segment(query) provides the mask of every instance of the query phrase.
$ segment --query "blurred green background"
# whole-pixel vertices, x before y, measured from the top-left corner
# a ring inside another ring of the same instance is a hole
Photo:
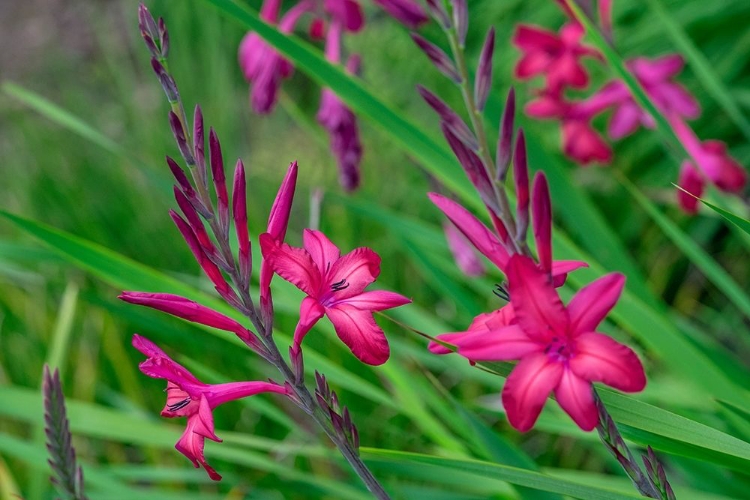
[[[266,378],[275,374],[241,347],[167,316],[118,302],[116,296],[132,276],[121,269],[99,275],[2,218],[0,234],[0,498],[52,499],[44,453],[39,390],[43,363],[60,367],[79,458],[83,463],[92,498],[231,498],[354,498],[366,494],[313,425],[291,404],[263,395],[215,411],[218,432],[225,444],[207,443],[207,457],[226,478],[217,486],[172,448],[180,423],[159,419],[164,385],[137,372],[140,355],[129,346],[133,331],[150,337],[209,382]],[[594,265],[562,291],[564,295],[606,271],[627,272],[629,298],[604,330],[638,349],[650,375],[649,388],[637,398],[721,432],[740,451],[717,458],[686,434],[679,439],[629,422],[626,436],[637,444],[650,443],[663,455],[679,498],[742,498],[748,490],[750,421],[744,409],[750,370],[748,238],[708,210],[689,218],[676,209],[673,194],[679,157],[669,152],[656,133],[642,130],[616,145],[611,167],[579,169],[561,155],[557,125],[521,118],[533,168],[548,172],[559,233],[556,257],[582,255]],[[75,235],[206,292],[211,289],[166,213],[174,204],[164,155],[179,156],[167,123],[168,106],[150,66],[137,26],[136,1],[14,1],[0,4],[0,122],[0,209]],[[388,315],[430,335],[465,329],[474,316],[502,305],[490,290],[502,276],[493,269],[486,278],[466,280],[455,267],[441,234],[439,213],[427,200],[435,170],[372,117],[359,119],[365,149],[362,188],[352,196],[341,193],[326,137],[314,120],[320,89],[302,70],[284,84],[280,104],[271,116],[255,116],[249,109],[248,90],[236,62],[236,48],[246,29],[205,1],[148,2],[152,14],[165,17],[171,38],[170,67],[188,109],[200,102],[206,120],[219,134],[228,166],[239,156],[248,168],[250,234],[262,233],[272,199],[290,161],[300,161],[300,181],[287,241],[300,245],[302,229],[309,226],[311,192],[323,190],[320,226],[344,252],[358,246],[371,246],[384,260],[377,285],[412,297],[414,304]],[[379,319],[394,347],[391,362],[374,370],[358,363],[323,323],[307,338],[311,368],[320,367],[353,414],[364,446],[423,453],[454,459],[472,458],[546,472],[563,481],[632,493],[626,478],[592,435],[584,435],[554,407],[545,411],[536,430],[522,436],[506,424],[498,398],[503,379],[471,367],[463,360],[428,355],[424,339],[383,317]],[[694,125],[699,137],[724,140],[742,165],[750,161],[746,123],[750,99],[750,3],[649,0],[637,5],[615,1],[615,33],[618,50],[626,57],[682,52],[689,62],[679,81],[699,99],[704,112]],[[348,50],[362,54],[364,86],[445,150],[436,117],[419,98],[414,85],[423,84],[460,110],[460,94],[421,55],[403,27],[367,2],[367,27],[345,41]],[[467,52],[473,65],[489,25],[496,26],[495,74],[487,124],[494,133],[508,87],[515,85],[521,108],[535,86],[511,81],[512,68],[519,54],[509,43],[515,23],[525,22],[557,30],[564,18],[552,1],[471,0]],[[501,472],[476,474],[375,456],[369,462],[397,498],[560,498],[503,482]],[[301,293],[279,281],[278,330],[290,334]],[[609,79],[607,68],[589,64],[595,86]],[[438,28],[430,24],[420,32],[446,47]],[[455,161],[448,175],[462,183],[463,174]],[[722,200],[741,215],[745,206],[737,200]],[[155,278],[149,291],[166,291]]]

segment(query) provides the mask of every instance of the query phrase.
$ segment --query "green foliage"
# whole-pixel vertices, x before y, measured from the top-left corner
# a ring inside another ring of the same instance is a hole
[[[4,68],[0,90],[0,159],[3,165],[0,231],[0,426],[0,498],[52,499],[44,448],[40,392],[42,367],[47,361],[60,369],[77,456],[84,469],[88,496],[103,498],[369,498],[355,477],[295,406],[262,395],[225,406],[214,415],[222,444],[208,442],[206,451],[226,480],[214,485],[173,449],[181,423],[158,418],[164,399],[162,384],[142,376],[136,368],[142,357],[129,346],[132,332],[147,334],[207,382],[275,376],[233,337],[116,301],[121,289],[178,293],[233,315],[214,295],[168,217],[172,184],[163,156],[178,156],[166,119],[167,108],[138,35],[133,2],[82,2],[75,25],[59,43],[19,40],[39,57]],[[305,341],[307,369],[323,371],[358,425],[366,461],[397,498],[636,498],[630,485],[593,435],[583,433],[554,407],[544,411],[535,432],[521,436],[507,425],[498,400],[503,379],[454,356],[436,357],[410,328],[432,335],[465,329],[474,315],[500,306],[491,291],[500,273],[468,281],[456,268],[441,234],[441,218],[425,196],[434,176],[470,207],[479,207],[466,178],[441,138],[434,115],[418,98],[414,85],[421,83],[458,108],[458,92],[435,71],[413,45],[406,30],[368,4],[368,24],[348,48],[363,55],[363,79],[355,81],[322,59],[320,46],[279,35],[246,6],[224,0],[149,3],[151,12],[168,20],[172,49],[169,63],[188,106],[200,101],[207,121],[219,132],[228,165],[239,155],[248,167],[250,234],[262,233],[274,193],[290,160],[300,160],[300,184],[287,240],[296,245],[309,221],[308,198],[316,188],[324,191],[320,225],[344,251],[366,244],[384,258],[378,285],[412,297],[414,304],[378,318],[392,343],[393,357],[383,368],[363,367],[338,341],[329,323],[321,322]],[[643,131],[617,145],[611,169],[578,169],[560,155],[555,125],[523,119],[532,167],[548,173],[557,217],[555,257],[587,259],[592,268],[572,274],[564,296],[608,271],[621,271],[629,277],[626,293],[604,330],[638,349],[650,375],[646,392],[633,396],[601,391],[625,438],[637,446],[652,445],[666,465],[678,498],[734,498],[750,489],[750,397],[747,388],[750,356],[747,241],[710,210],[691,219],[679,213],[671,199],[676,159],[663,153],[673,139],[660,122],[662,135]],[[615,1],[616,52],[606,53],[615,73],[622,70],[622,58],[681,50],[689,63],[681,82],[695,93],[705,112],[695,127],[701,137],[725,140],[740,160],[750,156],[746,147],[750,51],[740,16],[748,16],[748,4],[650,0],[646,9]],[[492,93],[487,108],[487,127],[495,132],[506,90],[515,84],[523,105],[529,88],[510,79],[517,53],[508,42],[516,22],[559,27],[564,18],[553,2],[472,0],[468,51],[475,61],[487,28],[494,24],[498,33]],[[313,122],[321,83],[333,87],[359,114],[365,149],[362,190],[351,196],[339,194],[334,163]],[[235,51],[246,28],[254,28],[297,63],[298,72],[284,87],[282,105],[269,117],[251,115]],[[284,353],[295,324],[300,292],[276,279],[277,340]],[[746,231],[748,213],[716,203],[707,206]],[[421,31],[429,39],[439,41],[438,29],[430,25]],[[597,84],[609,78],[606,70],[593,70]],[[17,23],[32,22],[35,12],[23,12]]]

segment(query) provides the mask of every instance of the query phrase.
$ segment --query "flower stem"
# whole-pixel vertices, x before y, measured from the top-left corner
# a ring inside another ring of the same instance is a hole
[[[487,134],[482,121],[482,114],[476,105],[473,92],[470,83],[464,49],[460,45],[455,27],[444,30],[449,41],[455,63],[461,79],[459,86],[470,120],[471,125],[478,142],[479,149],[477,152],[481,160],[486,174],[491,181],[495,198],[501,211],[497,215],[505,226],[518,253],[529,255],[529,251],[525,242],[515,237],[517,233],[515,221],[513,217],[508,198],[503,186],[496,180],[495,165],[491,155],[487,140]]]
[[[657,499],[667,499],[654,485],[651,480],[641,469],[630,450],[625,443],[611,416],[606,409],[595,389],[592,389],[599,414],[599,422],[597,430],[601,440],[610,453],[615,457],[631,480],[638,491],[645,497]]]

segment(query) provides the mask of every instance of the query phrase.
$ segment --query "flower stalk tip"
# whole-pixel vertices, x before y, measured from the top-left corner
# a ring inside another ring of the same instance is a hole
[[[492,64],[495,41],[495,30],[493,26],[488,32],[480,56],[475,83],[474,96],[475,103],[477,110],[481,111],[483,110],[487,100],[492,81]]]

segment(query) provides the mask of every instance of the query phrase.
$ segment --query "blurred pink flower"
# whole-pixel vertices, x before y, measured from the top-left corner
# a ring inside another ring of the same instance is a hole
[[[546,91],[557,92],[567,86],[575,88],[584,88],[588,83],[588,76],[585,69],[580,62],[581,57],[600,57],[596,50],[585,46],[580,43],[584,33],[583,27],[576,23],[568,23],[561,28],[559,35],[555,33],[530,25],[518,25],[512,41],[524,53],[515,68],[515,76],[520,79],[528,79],[541,74],[546,77]]]
[[[642,364],[632,349],[595,330],[619,299],[625,280],[621,274],[613,273],[602,277],[578,291],[565,308],[548,277],[529,257],[514,255],[508,263],[508,286],[511,304],[496,312],[478,317],[467,332],[439,335],[437,339],[456,345],[459,354],[474,362],[520,360],[505,382],[502,398],[509,422],[517,429],[524,432],[532,428],[538,417],[550,392],[554,392],[557,402],[584,431],[595,429],[599,419],[592,390],[592,382],[600,382],[626,392],[639,392],[645,387],[646,379]],[[430,347],[433,352],[443,353],[449,349],[434,344]]]
[[[187,417],[187,427],[174,448],[191,460],[197,469],[201,464],[211,479],[219,481],[221,477],[206,461],[204,454],[204,438],[222,442],[215,434],[212,410],[218,406],[227,402],[265,392],[287,394],[287,388],[272,382],[237,382],[212,385],[203,383],[192,375],[188,370],[174,361],[157,346],[147,339],[136,334],[132,339],[133,346],[149,358],[138,365],[141,372],[150,377],[167,380],[167,402],[160,415],[168,418]]]
[[[636,58],[628,61],[627,66],[643,87],[646,93],[660,112],[669,116],[675,115],[688,119],[696,118],[700,113],[699,103],[682,87],[671,80],[681,71],[684,64],[683,58],[675,53],[652,60],[645,58]],[[654,119],[636,103],[625,83],[618,80],[609,83],[589,98],[577,105],[579,110],[586,110],[587,115],[592,116],[610,107],[614,109],[608,128],[609,137],[619,139],[633,133],[640,124],[649,129],[655,126]]]
[[[461,232],[452,224],[443,224],[443,227],[445,236],[450,250],[458,267],[466,276],[473,277],[481,276],[485,273],[485,269],[484,265],[478,256],[475,249]]]
[[[330,88],[323,88],[321,95],[320,107],[316,116],[317,121],[327,130],[330,138],[330,148],[337,160],[339,171],[339,180],[342,187],[347,191],[354,191],[360,185],[360,171],[359,167],[362,156],[362,150],[356,116]],[[333,22],[329,28],[326,38],[326,58],[333,63],[340,63],[341,23]],[[359,70],[360,58],[356,55],[352,55],[346,65],[347,73],[356,74]]]
[[[699,197],[702,192],[704,183],[708,180],[724,192],[739,193],[744,189],[747,183],[747,172],[735,159],[730,156],[724,143],[716,140],[707,140],[701,142],[690,127],[676,116],[670,116],[669,120],[675,133],[691,157],[683,164],[679,181],[686,183],[682,187]],[[683,197],[688,195],[678,195],[678,200],[686,211],[692,213],[698,208],[693,202]]]
[[[324,8],[332,18],[332,23],[336,22],[340,23],[343,29],[348,32],[357,32],[364,26],[364,17],[360,6],[355,0],[324,0]]]
[[[260,114],[266,114],[271,112],[277,101],[277,96],[282,80],[288,78],[292,75],[294,68],[290,62],[284,58],[255,32],[249,32],[243,39],[240,45],[238,53],[239,63],[246,79],[252,86],[250,99],[253,111]],[[303,0],[296,5],[286,13],[279,23],[279,30],[284,33],[291,33],[300,17],[314,7],[314,3],[307,0]],[[265,0],[260,12],[260,18],[271,24],[276,24],[279,15],[281,0]]]
[[[330,320],[338,336],[351,350],[354,355],[366,364],[380,365],[388,359],[390,352],[385,334],[375,322],[372,313],[410,303],[409,299],[393,292],[385,291],[365,291],[366,287],[375,281],[380,272],[380,257],[372,250],[365,247],[358,248],[341,257],[339,250],[322,232],[306,229],[303,236],[304,248],[292,247],[275,239],[270,233],[260,235],[260,246],[264,258],[277,274],[307,294],[300,306],[300,318],[294,333],[293,350],[298,351],[304,337],[319,319],[326,315]]]

